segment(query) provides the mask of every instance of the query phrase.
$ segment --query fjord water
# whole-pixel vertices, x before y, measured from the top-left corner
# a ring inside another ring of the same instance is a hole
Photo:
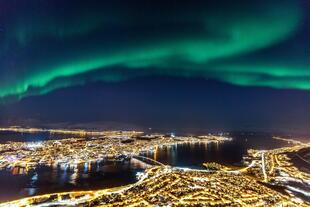
[[[242,164],[241,162],[248,149],[271,149],[283,146],[288,146],[289,144],[280,140],[272,139],[272,135],[265,133],[231,133],[230,136],[234,139],[231,141],[227,141],[220,143],[188,143],[180,144],[169,146],[163,146],[159,147],[153,152],[147,152],[143,153],[143,155],[165,164],[180,167],[203,168],[202,163],[207,162],[215,162],[226,165],[231,166],[238,166]]]
[[[22,168],[16,168],[9,170],[0,170],[0,202],[12,200],[35,195],[51,193],[84,190],[96,190],[106,188],[116,187],[136,182],[137,178],[136,177],[137,172],[142,172],[145,167],[140,163],[133,161],[122,163],[91,163],[80,166],[74,169],[66,169],[59,167],[40,167],[29,172],[24,172]]]
[[[70,134],[64,134],[45,132],[30,133],[26,132],[22,133],[23,132],[4,131],[0,131],[0,143],[4,143],[8,141],[12,141],[21,142],[19,141],[27,142],[31,142],[42,141],[58,139],[63,139],[73,137],[79,137],[78,133],[74,135]],[[83,137],[83,135],[80,135],[80,137]]]
[[[121,186],[136,182],[136,173],[144,170],[145,166],[139,162],[132,160],[127,162],[109,163],[91,163],[80,166],[76,169],[66,169],[59,167],[41,167],[26,173],[21,169],[0,170],[0,202],[36,195],[57,192],[100,189]],[[244,133],[232,133],[233,141],[229,141],[221,143],[188,143],[169,146],[158,147],[154,152],[147,152],[140,154],[169,165],[181,167],[202,168],[202,162],[216,162],[227,165],[233,166],[240,165],[243,157],[249,148],[264,149],[269,149],[286,145],[285,142],[272,139],[270,134]],[[46,133],[23,134],[22,133],[8,133],[0,134],[0,138],[3,141],[11,137],[16,141],[39,141],[60,138],[67,138],[71,137],[70,135],[62,136]]]

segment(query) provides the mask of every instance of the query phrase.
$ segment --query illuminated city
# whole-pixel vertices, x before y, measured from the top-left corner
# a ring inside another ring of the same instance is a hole
[[[0,207],[212,207],[310,207],[310,0],[0,0]]]
[[[55,166],[59,165],[63,168],[74,168],[78,165],[107,160],[120,160],[133,157],[139,157],[139,153],[146,151],[151,151],[163,145],[173,145],[185,142],[216,142],[216,143],[230,140],[230,138],[218,136],[183,137],[176,137],[169,135],[157,134],[145,135],[141,132],[131,131],[121,131],[96,132],[74,131],[74,134],[78,133],[95,135],[101,135],[100,137],[84,138],[73,138],[58,140],[52,140],[41,142],[9,142],[5,144],[0,144],[0,168],[9,168],[20,167],[26,170],[33,168],[39,165]],[[36,129],[18,129],[19,132],[37,132],[42,130]],[[71,133],[71,131],[65,131],[65,133]],[[6,130],[12,130],[10,127]],[[61,129],[56,131],[60,133]],[[17,129],[13,129],[15,132]]]
[[[91,163],[105,161],[121,162],[127,159],[136,159],[141,162],[146,162],[147,169],[143,172],[137,174],[138,181],[129,185],[93,191],[81,191],[50,194],[26,198],[1,204],[0,206],[53,206],[57,205],[66,206],[78,205],[97,206],[155,206],[159,205],[178,206],[193,206],[201,204],[209,206],[308,206],[310,203],[300,198],[296,198],[294,194],[296,190],[309,197],[310,174],[302,171],[295,167],[289,156],[305,151],[305,158],[299,157],[306,160],[310,149],[310,143],[303,143],[296,140],[276,137],[272,139],[290,143],[291,147],[283,147],[270,150],[257,150],[249,149],[247,154],[244,158],[244,167],[231,167],[212,162],[201,163],[204,169],[195,169],[169,166],[147,157],[142,156],[141,153],[149,151],[154,153],[158,147],[165,147],[185,143],[214,143],[218,144],[233,141],[228,137],[218,135],[196,136],[178,136],[171,134],[147,134],[135,131],[107,131],[98,133],[99,137],[85,138],[71,138],[59,140],[52,140],[37,142],[10,142],[0,145],[1,168],[12,169],[23,169],[23,174],[40,165],[59,166],[64,170],[76,168],[80,165],[87,165]],[[309,190],[302,190],[288,183],[288,181],[306,184]],[[19,131],[37,132],[39,130],[21,129]],[[93,135],[91,132],[85,131],[81,133]],[[12,130],[12,128],[2,130]]]

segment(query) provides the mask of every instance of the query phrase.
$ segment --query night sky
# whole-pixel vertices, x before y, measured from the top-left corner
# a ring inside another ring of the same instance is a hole
[[[0,0],[0,124],[62,123],[71,124],[110,123],[134,126],[176,130],[245,130],[280,131],[310,133],[310,1],[306,0],[184,0],[116,0],[110,1],[96,0]]]

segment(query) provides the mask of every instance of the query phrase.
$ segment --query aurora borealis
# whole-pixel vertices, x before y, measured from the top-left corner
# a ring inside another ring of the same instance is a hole
[[[284,185],[278,182],[286,172],[281,146],[305,146],[301,143],[310,143],[310,0],[0,0],[0,184],[0,201],[57,192],[76,191],[76,200],[88,200],[90,205],[104,205],[119,199],[115,193],[96,200],[82,197],[78,191],[112,188],[122,185],[132,184],[133,193],[138,192],[134,182],[141,182],[144,189],[143,178],[157,173],[151,170],[149,175],[142,172],[144,168],[149,169],[153,162],[143,159],[144,155],[157,161],[162,160],[166,170],[199,169],[205,168],[221,174],[239,172],[253,178],[253,182],[262,182],[265,188],[278,191],[298,204],[302,204],[307,195],[300,176],[307,153],[304,148],[288,152],[287,159],[291,158],[296,166],[293,170],[296,176]],[[211,199],[196,196],[196,190],[188,185],[190,193],[184,197],[183,205],[222,205],[227,205],[228,198],[225,189],[218,192],[218,198]],[[162,190],[143,201],[141,205],[171,205],[167,199],[178,200],[185,189],[175,183],[179,178],[174,176],[171,180],[173,187],[181,187],[180,194],[175,190],[165,198],[161,196]],[[254,196],[251,189],[247,188],[244,202],[236,198],[236,204],[251,206],[257,199],[257,205],[277,205],[268,190],[268,199],[263,200]],[[35,199],[35,205],[65,205],[70,197],[66,196],[53,196],[49,199]],[[283,165],[276,166],[277,158],[268,152],[278,151]],[[163,187],[171,178],[162,180]],[[222,141],[223,137],[233,138],[228,140]],[[126,199],[124,205],[132,203]],[[169,146],[164,146],[166,140]],[[206,195],[211,192],[206,189]]]
[[[309,48],[310,41],[306,38],[308,29],[308,1],[286,0],[263,1],[259,0],[245,0],[195,1],[195,5],[190,1],[147,1],[143,0],[127,1],[77,1],[39,0],[23,1],[0,1],[0,99],[11,97],[21,98],[30,95],[44,94],[53,90],[98,81],[121,81],[135,77],[157,75],[166,76],[199,77],[245,86],[266,86],[275,88],[310,89]]]

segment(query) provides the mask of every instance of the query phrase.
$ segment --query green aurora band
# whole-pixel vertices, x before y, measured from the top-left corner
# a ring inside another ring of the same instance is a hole
[[[139,8],[132,6],[127,9],[119,6],[120,2],[110,5],[90,5],[86,8],[80,7],[70,12],[58,13],[42,5],[44,1],[33,1],[29,8],[41,10],[41,12],[31,12],[21,6],[12,13],[3,25],[10,25],[3,30],[1,38],[0,65],[1,69],[0,78],[0,98],[14,97],[21,98],[26,96],[47,93],[53,90],[94,81],[119,81],[133,77],[144,75],[162,75],[210,78],[238,85],[251,86],[267,86],[275,88],[310,89],[310,73],[308,61],[302,64],[295,64],[289,60],[279,60],[252,58],[246,59],[257,52],[275,47],[295,35],[303,15],[298,3],[290,0],[274,1],[238,1],[241,7],[232,4],[226,5],[228,1],[221,0],[217,5],[200,3],[191,12],[186,9],[186,3],[171,8],[163,9],[152,1],[153,6],[139,13]]]

